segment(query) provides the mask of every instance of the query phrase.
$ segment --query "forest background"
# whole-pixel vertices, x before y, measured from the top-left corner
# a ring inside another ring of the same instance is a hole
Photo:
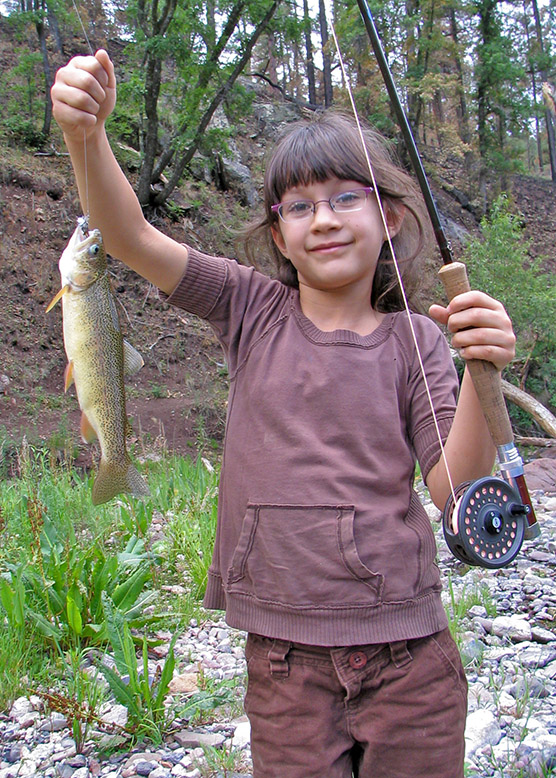
[[[74,55],[106,46],[117,65],[118,103],[108,129],[118,157],[132,181],[147,216],[178,237],[235,257],[233,228],[246,221],[257,206],[265,156],[282,124],[330,106],[351,110],[330,28],[334,27],[359,113],[389,137],[403,159],[407,156],[355,0],[204,0],[120,0],[5,0],[0,7],[0,133],[3,225],[0,322],[2,333],[2,424],[11,436],[36,433],[59,447],[74,426],[75,398],[61,398],[63,359],[59,317],[44,315],[44,305],[57,289],[56,263],[79,212],[71,170],[59,132],[52,119],[49,91],[56,69]],[[385,50],[451,239],[469,264],[474,283],[505,301],[519,334],[518,355],[507,377],[553,411],[556,407],[556,293],[554,267],[556,158],[554,101],[556,1],[552,0],[379,0],[370,4]],[[198,438],[221,439],[225,414],[225,365],[210,332],[200,324],[145,304],[150,292],[120,266],[113,273],[127,311],[124,320],[151,358],[129,393],[133,414],[150,437],[169,436],[177,447]],[[556,434],[514,408],[513,420],[521,434],[537,437]],[[431,270],[426,280],[431,297],[439,293]],[[176,326],[186,327],[178,344]],[[192,368],[183,379],[183,361]],[[431,248],[430,265],[439,264]]]

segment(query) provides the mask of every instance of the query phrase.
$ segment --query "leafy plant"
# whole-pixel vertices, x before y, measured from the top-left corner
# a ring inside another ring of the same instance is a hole
[[[27,502],[36,541],[32,559],[15,563],[5,562],[7,572],[0,580],[0,598],[12,627],[23,629],[25,622],[30,620],[44,637],[63,647],[73,647],[80,641],[81,645],[103,642],[106,638],[106,627],[101,595],[107,592],[129,623],[137,627],[149,620],[143,616],[145,606],[156,597],[156,593],[144,589],[152,576],[151,570],[152,554],[145,551],[143,539],[132,536],[119,554],[107,555],[98,539],[83,548],[77,541],[73,528],[64,538],[45,512],[45,507],[34,498]]]
[[[100,662],[99,667],[117,701],[128,709],[128,728],[137,739],[145,736],[156,742],[160,742],[171,719],[171,714],[165,704],[173,674],[175,665],[174,648],[178,633],[172,637],[162,670],[153,677],[149,676],[147,639],[143,636],[142,645],[142,666],[139,672],[136,654],[135,643],[124,615],[107,594],[103,592],[102,599],[106,622],[108,640],[114,657],[115,669]]]
[[[449,602],[445,609],[447,614],[450,631],[460,650],[462,647],[462,633],[466,628],[464,625],[464,621],[467,617],[469,609],[476,605],[482,605],[486,610],[488,615],[492,617],[496,615],[496,605],[487,585],[485,584],[474,587],[471,591],[464,587],[458,597],[451,576],[449,576],[447,587],[449,598]]]

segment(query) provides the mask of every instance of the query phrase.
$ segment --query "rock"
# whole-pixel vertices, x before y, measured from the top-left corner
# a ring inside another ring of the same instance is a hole
[[[556,642],[556,632],[554,632],[538,626],[532,626],[532,636],[533,640],[539,643],[547,643]]]
[[[111,706],[106,706],[102,708],[100,717],[102,721],[107,724],[112,724],[122,728],[127,725],[128,715],[127,709],[124,705],[118,704],[114,704]]]
[[[10,718],[15,720],[19,719],[29,713],[32,709],[32,705],[30,700],[26,697],[18,697],[14,702],[10,710],[9,714]]]
[[[143,760],[135,763],[135,771],[137,775],[142,776],[149,776],[158,766],[157,762]]]
[[[250,739],[251,733],[249,719],[245,716],[231,723],[235,724],[235,727],[231,743],[232,747],[239,749],[243,748],[250,743]]]
[[[465,733],[466,747],[466,758],[487,745],[496,745],[500,740],[502,736],[502,730],[494,714],[489,710],[479,709],[467,716],[467,721]]]
[[[58,732],[64,729],[68,726],[67,720],[65,716],[57,711],[53,711],[46,720],[42,721],[39,726],[39,730],[46,731]]]
[[[520,616],[513,615],[509,616],[499,616],[494,619],[492,625],[492,633],[497,636],[509,638],[510,640],[518,642],[523,641],[530,641],[532,637],[532,633],[531,628],[527,620]]]
[[[199,674],[197,673],[187,672],[180,675],[175,675],[172,679],[169,686],[170,691],[174,694],[187,694],[199,691],[198,682]]]
[[[202,746],[206,746],[216,748],[220,747],[225,743],[225,738],[223,735],[216,733],[212,733],[194,732],[190,730],[182,730],[182,731],[174,733],[174,738],[183,748],[196,748]]]
[[[548,458],[540,458],[527,463],[524,467],[525,476],[529,491],[541,490],[548,494],[556,493],[556,460]]]

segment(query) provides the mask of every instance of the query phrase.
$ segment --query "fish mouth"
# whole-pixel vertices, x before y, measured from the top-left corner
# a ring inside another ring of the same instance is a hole
[[[96,229],[89,231],[87,217],[82,217],[77,220],[77,225],[59,261],[59,265],[62,281],[62,286],[67,286],[74,291],[82,291],[90,285],[98,275],[91,264],[92,258],[96,256],[102,247],[102,238],[100,230]],[[96,250],[92,248],[97,243]]]
[[[98,229],[89,230],[88,221],[88,216],[84,216],[77,219],[77,226],[73,234],[68,247],[71,251],[78,255],[90,244],[97,240],[101,240],[101,233]]]

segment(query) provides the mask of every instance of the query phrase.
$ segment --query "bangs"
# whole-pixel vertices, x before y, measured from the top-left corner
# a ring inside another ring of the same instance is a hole
[[[319,183],[333,177],[344,180],[353,180],[369,186],[372,183],[367,165],[361,163],[362,153],[361,142],[357,130],[347,124],[339,133],[337,125],[332,133],[331,128],[315,121],[314,124],[300,126],[292,131],[278,145],[267,169],[265,180],[266,202],[271,204],[280,201],[287,190],[296,187]]]

